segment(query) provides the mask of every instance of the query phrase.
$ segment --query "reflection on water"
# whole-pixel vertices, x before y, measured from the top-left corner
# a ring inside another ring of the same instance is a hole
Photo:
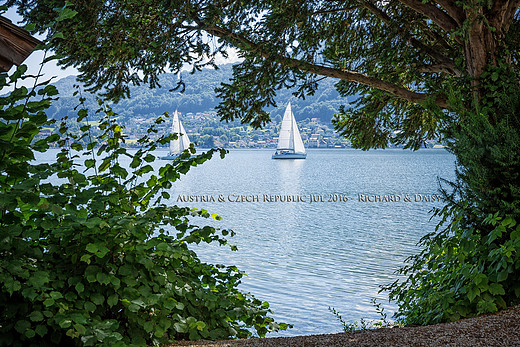
[[[395,278],[394,271],[401,266],[404,259],[416,251],[416,243],[423,235],[434,230],[435,222],[429,220],[431,207],[441,206],[437,203],[395,202],[359,202],[358,195],[378,195],[437,194],[437,177],[451,179],[454,175],[454,157],[442,150],[423,150],[416,152],[393,150],[363,152],[354,150],[309,150],[307,160],[271,160],[271,150],[234,150],[223,160],[215,158],[201,166],[194,168],[172,186],[170,203],[203,208],[220,215],[224,220],[212,223],[221,228],[232,229],[238,234],[229,241],[239,247],[238,252],[230,252],[226,246],[206,245],[197,248],[197,252],[204,261],[236,265],[250,276],[243,279],[242,289],[271,304],[277,320],[292,323],[296,328],[279,334],[283,336],[338,332],[342,327],[328,310],[329,306],[334,307],[348,323],[362,318],[379,319],[369,300],[374,297],[382,302],[388,311],[396,308],[391,304],[387,304],[385,293],[378,293],[379,285],[392,282]],[[225,197],[225,202],[197,203],[178,203],[178,195],[208,195]],[[306,202],[271,201],[273,195],[294,195],[306,197]],[[258,196],[254,202],[230,202],[227,196]],[[329,198],[335,194],[349,199],[345,201],[328,202]],[[323,202],[309,202],[310,195],[321,197]],[[197,225],[209,222],[198,220]]]
[[[215,194],[251,194],[259,196],[259,203],[227,203],[197,204],[221,215],[223,219],[218,226],[232,228],[238,234],[231,241],[238,246],[239,252],[231,252],[223,248],[212,246],[197,250],[203,260],[236,265],[250,275],[243,282],[243,288],[261,299],[269,301],[277,319],[294,324],[295,328],[280,335],[295,335],[338,332],[342,327],[328,310],[329,305],[339,311],[345,320],[352,322],[361,318],[378,319],[370,302],[371,298],[378,298],[389,311],[396,308],[388,303],[384,293],[378,293],[379,285],[392,282],[395,278],[394,272],[402,263],[405,258],[416,251],[415,244],[423,235],[434,230],[435,222],[429,222],[429,212],[435,203],[396,202],[358,202],[358,195],[419,194],[435,194],[437,190],[437,177],[452,178],[454,169],[454,158],[446,152],[433,150],[414,152],[394,150],[364,152],[352,150],[310,150],[306,160],[272,160],[269,151],[257,150],[232,151],[224,160],[213,160],[192,172],[176,184],[175,191],[194,194],[210,193]],[[263,195],[300,195],[307,198],[307,202],[264,202]],[[327,202],[331,195],[347,196],[348,201]],[[323,202],[308,203],[310,195],[321,196]]]

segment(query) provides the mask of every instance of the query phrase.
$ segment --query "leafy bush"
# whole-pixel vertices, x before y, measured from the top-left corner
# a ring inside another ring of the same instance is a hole
[[[442,219],[435,232],[426,236],[421,241],[422,252],[409,258],[408,265],[400,269],[400,273],[408,276],[404,282],[397,281],[383,289],[390,291],[390,298],[397,301],[399,308],[396,316],[408,324],[429,324],[453,320],[495,311],[520,303],[520,117],[520,92],[515,81],[512,88],[506,93],[494,98],[488,109],[476,112],[465,112],[464,122],[456,133],[450,149],[458,158],[457,182],[450,183],[453,191],[445,194],[447,205],[434,213]],[[491,114],[492,109],[500,115]]]
[[[390,299],[397,301],[400,307],[396,315],[402,323],[424,325],[456,320],[484,313],[493,312],[520,303],[520,226],[512,217],[502,217],[498,212],[485,218],[485,225],[492,226],[491,233],[485,233],[481,230],[462,225],[466,213],[463,209],[454,206],[450,208],[446,207],[438,212],[450,221],[447,228],[436,234],[430,234],[421,240],[420,245],[425,249],[419,254],[408,258],[410,264],[400,269],[400,273],[409,276],[402,284],[397,281],[384,289],[390,290]]]
[[[0,214],[0,345],[60,344],[95,345],[161,344],[178,339],[220,339],[251,336],[253,328],[260,337],[271,330],[288,328],[286,324],[276,324],[268,315],[268,304],[236,289],[243,275],[235,266],[225,267],[203,263],[188,246],[204,242],[217,242],[224,246],[228,232],[207,226],[199,227],[190,222],[193,217],[220,218],[205,211],[166,205],[161,200],[169,198],[168,190],[181,174],[211,158],[219,150],[212,150],[195,157],[193,147],[174,161],[163,166],[157,173],[150,164],[156,159],[152,153],[158,143],[168,143],[168,136],[153,142],[149,136],[158,130],[153,127],[148,130],[148,135],[139,140],[143,147],[133,155],[120,145],[124,142],[123,131],[114,120],[115,114],[101,102],[97,111],[106,114],[99,124],[101,135],[94,139],[88,121],[88,110],[80,107],[77,118],[82,131],[77,136],[69,132],[65,121],[60,124],[60,133],[45,137],[38,135],[41,128],[50,124],[45,112],[58,93],[54,87],[45,83],[31,90],[21,87],[0,98]],[[35,152],[45,152],[52,144],[61,148],[54,163],[34,163]],[[0,75],[0,88],[5,88],[21,79],[26,68],[22,66],[10,77],[4,73]],[[121,162],[125,157],[130,161],[128,170]],[[160,117],[155,124],[165,121]]]

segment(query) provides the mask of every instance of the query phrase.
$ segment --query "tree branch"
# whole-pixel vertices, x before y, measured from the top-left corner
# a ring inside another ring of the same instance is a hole
[[[444,73],[451,74],[451,70],[444,65],[442,64],[435,64],[433,65],[428,65],[418,66],[417,69],[418,72],[431,73]]]
[[[327,9],[319,10],[318,10],[310,14],[310,16],[316,15],[319,14],[326,14],[339,12],[348,11],[359,8],[359,6],[351,6],[353,7],[342,8],[338,8],[326,10]]]
[[[416,38],[401,26],[396,24],[394,20],[390,16],[371,2],[365,0],[361,1],[362,5],[371,12],[388,26],[396,28],[401,37],[409,42],[411,45],[420,50],[438,62],[444,65],[445,69],[445,72],[456,76],[460,76],[463,74],[450,59],[442,54],[436,49],[425,44]]]
[[[403,4],[417,12],[429,18],[441,28],[449,33],[450,33],[458,28],[457,22],[445,12],[440,9],[436,6],[428,3],[424,3],[419,0],[398,0]]]
[[[502,33],[505,34],[508,30],[514,16],[520,5],[520,0],[504,0],[500,1],[495,1],[489,15],[491,15],[490,22],[498,30]]]
[[[421,103],[429,99],[434,101],[440,107],[445,109],[449,108],[445,95],[429,95],[408,90],[407,88],[373,77],[358,72],[342,70],[321,65],[313,64],[296,59],[287,57],[281,54],[275,54],[265,51],[262,46],[251,41],[237,34],[215,25],[205,25],[201,22],[198,22],[202,29],[215,36],[225,39],[232,44],[243,50],[256,53],[266,59],[272,59],[278,63],[288,67],[295,68],[307,72],[328,77],[332,77],[351,82],[358,83],[388,92],[393,95],[414,103]]]
[[[435,0],[433,1],[440,5],[457,24],[459,26],[461,26],[466,18],[466,16],[462,8],[457,5],[455,1],[445,0]]]

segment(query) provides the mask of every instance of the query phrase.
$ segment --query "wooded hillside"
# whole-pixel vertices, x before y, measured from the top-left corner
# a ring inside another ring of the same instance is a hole
[[[177,86],[177,74],[163,74],[160,78],[161,88],[151,89],[144,85],[131,88],[131,98],[122,100],[114,106],[114,110],[121,116],[123,121],[135,117],[148,117],[152,118],[166,112],[171,112],[177,109],[183,113],[192,113],[213,111],[219,102],[213,89],[223,82],[227,82],[231,76],[232,70],[232,64],[222,65],[219,70],[205,69],[195,74],[183,72],[182,77],[186,87],[185,91],[181,94],[177,91],[169,91]],[[320,82],[320,87],[314,95],[303,100],[294,98],[290,89],[279,91],[276,99],[279,107],[269,109],[274,117],[278,115],[282,117],[287,101],[291,100],[296,118],[300,120],[308,118],[319,118],[322,122],[329,123],[334,114],[338,112],[339,106],[346,104],[346,98],[340,97],[334,86],[336,81],[332,79],[326,79]],[[69,76],[54,83],[61,94],[60,99],[55,101],[48,114],[54,118],[60,118],[68,114],[74,114],[73,110],[79,101],[73,94],[75,90],[74,85],[78,84],[74,76]],[[89,93],[82,92],[90,109],[96,109],[95,96]]]

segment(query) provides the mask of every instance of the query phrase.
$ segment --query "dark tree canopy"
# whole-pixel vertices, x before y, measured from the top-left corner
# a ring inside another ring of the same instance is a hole
[[[276,90],[297,85],[301,96],[314,93],[319,78],[330,77],[340,80],[336,87],[344,95],[362,94],[355,109],[344,109],[335,121],[336,126],[360,148],[383,147],[391,140],[398,142],[409,141],[415,148],[424,140],[437,137],[458,120],[454,98],[461,99],[463,108],[483,96],[481,79],[486,78],[500,66],[518,76],[520,37],[520,0],[503,1],[395,0],[298,1],[150,0],[72,0],[67,6],[75,16],[58,22],[48,34],[63,33],[64,37],[53,46],[63,64],[79,67],[81,78],[95,90],[106,87],[110,96],[118,98],[128,92],[128,83],[148,83],[153,86],[158,85],[157,75],[166,68],[177,72],[184,64],[192,64],[195,70],[214,63],[213,57],[231,47],[237,47],[245,61],[235,67],[233,81],[217,90],[223,100],[218,113],[225,119],[239,118],[259,127],[270,118],[263,108],[274,103],[273,98]],[[8,0],[8,5],[17,5],[23,17],[43,28],[56,18],[54,9],[66,5],[64,0]]]

